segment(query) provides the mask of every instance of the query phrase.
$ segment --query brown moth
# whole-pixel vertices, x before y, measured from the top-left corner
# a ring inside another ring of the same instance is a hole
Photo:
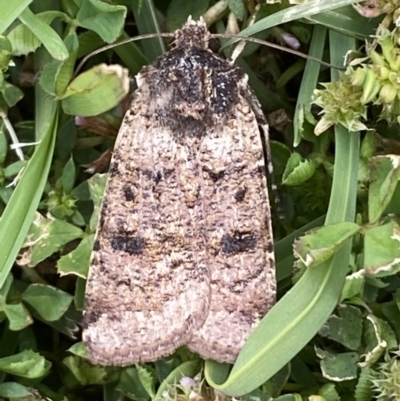
[[[269,154],[268,127],[259,103],[247,83],[248,77],[242,70],[208,50],[209,33],[204,22],[190,20],[175,35],[174,48],[152,64],[143,68],[136,78],[138,87],[131,106],[124,119],[115,145],[86,288],[83,340],[93,363],[122,366],[154,360],[172,353],[183,344],[204,358],[233,363],[247,338],[275,302],[276,289],[272,231],[262,140],[262,134],[266,137],[267,154]]]

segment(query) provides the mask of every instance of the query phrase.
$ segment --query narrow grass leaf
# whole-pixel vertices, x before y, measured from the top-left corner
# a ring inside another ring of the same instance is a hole
[[[327,11],[333,10],[350,4],[359,2],[361,0],[337,0],[333,2],[330,0],[313,0],[291,7],[284,9],[258,21],[252,25],[240,32],[240,36],[250,36],[256,33],[275,26],[285,23],[303,18],[306,18],[313,15]],[[229,46],[238,41],[240,39],[232,39],[225,45]]]
[[[57,113],[54,117],[53,124],[45,134],[32,157],[28,163],[15,190],[14,191],[4,211],[0,221],[0,242],[2,245],[2,252],[0,252],[0,287],[3,285],[23,243],[30,227],[35,212],[39,203],[46,181],[52,158],[55,139],[56,124],[57,118]]]
[[[345,35],[359,37],[357,38],[365,39],[374,34],[377,27],[383,16],[376,18],[370,18],[368,19],[362,16],[351,6],[344,6],[346,7],[335,8],[334,10],[316,14],[307,18],[310,22],[335,30]]]
[[[140,34],[157,33],[161,32],[157,17],[157,13],[154,5],[152,0],[148,0],[143,3],[141,7],[136,7],[132,4],[132,9],[138,29]],[[148,61],[148,62],[152,62],[158,57],[165,53],[167,49],[164,42],[161,37],[146,42],[142,47],[143,53]]]
[[[312,122],[313,118],[312,113],[311,115],[312,95],[314,90],[317,86],[320,68],[320,64],[311,60],[307,60],[302,79],[297,100],[293,122],[294,128],[294,139],[293,144],[296,148],[300,143],[303,130],[303,126],[306,121]],[[309,55],[322,60],[327,29],[323,26],[317,24],[313,29],[313,33],[310,45]]]

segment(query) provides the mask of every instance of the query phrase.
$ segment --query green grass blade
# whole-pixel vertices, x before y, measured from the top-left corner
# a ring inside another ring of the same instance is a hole
[[[2,1],[0,4],[0,34],[3,34],[5,31],[29,5],[33,0],[15,0],[11,1]]]
[[[311,114],[311,104],[313,92],[317,85],[321,65],[313,60],[307,60],[302,79],[298,97],[296,105],[296,109],[293,121],[294,127],[294,146],[297,147],[301,140],[301,133],[303,129],[302,125],[305,123],[307,113]],[[327,29],[320,25],[316,25],[313,32],[312,39],[310,44],[309,55],[314,57],[317,59],[322,59],[326,36]]]
[[[32,157],[29,161],[16,188],[13,193],[1,218],[0,223],[0,242],[2,245],[0,255],[0,287],[3,285],[9,273],[28,232],[30,226],[35,212],[40,201],[50,167],[54,147],[56,123],[57,115],[55,115],[53,122],[37,147]]]
[[[375,18],[370,18],[368,19],[362,16],[351,6],[347,6],[345,7],[337,8],[332,12],[326,12],[313,15],[308,18],[309,21],[313,23],[322,25],[328,28],[339,32],[346,35],[353,36],[363,39],[365,39],[374,34],[379,22],[382,20],[382,16]]]
[[[240,32],[240,36],[250,36],[256,33],[281,24],[300,19],[305,18],[321,13],[359,2],[361,0],[338,0],[334,1],[330,0],[315,0],[313,1],[308,1],[298,5],[284,9],[258,21],[252,25]],[[238,41],[238,39],[232,39],[225,45],[228,46]]]
[[[40,142],[25,169],[18,184],[13,193],[6,207],[0,220],[0,241],[1,245],[0,260],[0,287],[2,287],[9,273],[28,232],[35,212],[39,204],[47,179],[52,159],[57,129],[58,111],[58,104],[44,92],[37,83],[35,94],[35,138]],[[48,56],[44,51],[38,51],[35,58],[43,64]]]
[[[161,33],[156,14],[156,10],[152,0],[148,0],[143,2],[140,12],[133,7],[133,12],[135,17],[135,21],[137,25],[140,34],[155,33]],[[150,40],[146,40],[143,46],[142,45],[143,52],[149,62],[153,61],[167,51],[163,38],[159,38]]]
[[[299,281],[274,307],[264,318],[244,346],[228,378],[223,382],[219,364],[212,361],[206,361],[205,375],[208,382],[214,387],[229,395],[238,396],[248,393],[255,389],[275,374],[299,352],[312,338],[331,314],[338,301],[344,283],[350,257],[351,241],[349,240],[332,259],[312,269],[308,269]],[[356,196],[359,153],[359,135],[355,133],[350,134],[339,125],[336,129],[336,155],[331,198],[325,224],[330,224],[354,220]],[[336,62],[338,58],[343,57],[346,50],[355,48],[355,40],[336,34],[331,34],[331,51],[334,55],[332,62]]]

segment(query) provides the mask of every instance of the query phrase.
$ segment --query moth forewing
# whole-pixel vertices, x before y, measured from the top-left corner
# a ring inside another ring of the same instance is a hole
[[[260,127],[266,124],[259,104],[247,84],[247,76],[237,67],[208,50],[209,34],[203,21],[195,22],[189,19],[183,28],[175,33],[175,48],[142,70],[137,79],[138,85],[131,108],[126,115],[116,142],[87,284],[83,338],[92,361],[100,364],[127,365],[144,361],[152,361],[171,353],[179,346],[184,344],[204,357],[223,362],[233,362],[250,333],[273,304],[275,297],[275,278],[271,222]]]

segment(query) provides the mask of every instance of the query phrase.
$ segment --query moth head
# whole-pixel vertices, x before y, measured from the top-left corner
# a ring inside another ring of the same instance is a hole
[[[203,18],[200,18],[199,21],[194,21],[190,15],[188,19],[182,29],[176,31],[174,36],[175,38],[174,42],[175,48],[183,48],[194,47],[204,49],[208,49],[208,43],[210,38],[210,34],[207,29],[206,23],[204,22]]]

